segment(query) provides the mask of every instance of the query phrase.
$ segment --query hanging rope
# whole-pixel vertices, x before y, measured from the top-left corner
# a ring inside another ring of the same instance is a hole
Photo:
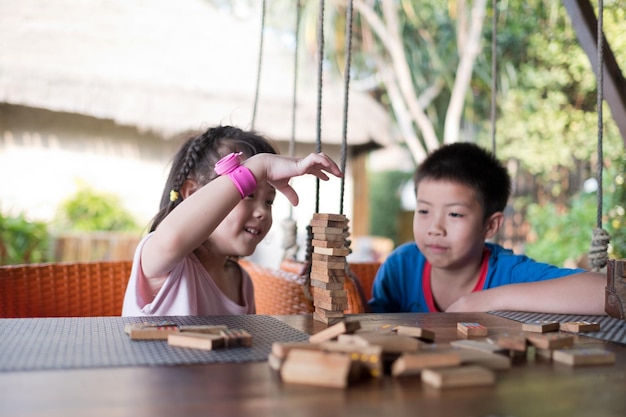
[[[602,229],[603,199],[603,115],[602,107],[603,105],[603,77],[604,55],[603,51],[604,47],[603,22],[603,0],[599,0],[598,5],[597,44],[597,113],[598,117],[597,128],[597,206],[596,227],[593,231],[593,235],[589,255],[589,260],[593,271],[599,271],[606,266],[608,259],[608,245],[610,240],[610,236],[608,232]]]
[[[345,61],[344,87],[343,117],[341,151],[340,158],[340,170],[345,173],[347,156],[347,130],[348,122],[349,92],[350,78],[351,60],[352,38],[353,8],[353,2],[350,0],[348,4],[346,15],[346,44],[345,48],[346,52]],[[345,176],[341,178],[340,197],[340,214],[344,214],[344,202]]]
[[[317,91],[318,95],[317,110],[317,121],[316,125],[317,129],[316,140],[316,152],[318,153],[322,151],[321,130],[322,104],[322,92],[323,72],[324,50],[324,16],[325,0],[319,0],[318,27],[317,26],[318,34],[317,39],[318,43],[318,87]],[[318,177],[316,180],[316,201],[315,212],[318,213],[319,211],[320,185],[320,181]]]
[[[295,43],[294,60],[294,76],[292,90],[292,107],[291,136],[289,146],[289,156],[294,158],[295,154],[296,141],[295,139],[296,125],[297,99],[298,66],[300,25],[301,7],[300,0],[297,0],[296,5]],[[293,206],[289,205],[289,217],[283,221],[283,254],[283,259],[296,260],[298,250],[297,239],[297,224],[293,217]]]
[[[491,72],[492,76],[491,95],[491,133],[492,153],[496,156],[496,114],[497,80],[497,4],[497,0],[493,0],[492,6],[493,10],[492,23],[492,40],[491,45],[492,53]]]
[[[251,129],[254,130],[259,96],[260,84],[262,62],[265,25],[266,5],[266,0],[263,0],[262,4],[261,21],[261,26],[260,41],[258,61],[257,70],[256,85],[255,94],[251,124]]]

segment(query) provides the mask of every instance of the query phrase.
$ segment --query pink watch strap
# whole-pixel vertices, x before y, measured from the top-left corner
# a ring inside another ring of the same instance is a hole
[[[242,152],[232,153],[219,160],[215,166],[215,172],[219,175],[227,174],[234,184],[240,193],[242,199],[250,195],[256,190],[257,186],[256,180],[254,176],[248,168],[240,164],[240,156]]]

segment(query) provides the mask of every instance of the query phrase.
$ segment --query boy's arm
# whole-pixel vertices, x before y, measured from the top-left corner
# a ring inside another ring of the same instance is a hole
[[[462,297],[450,306],[445,312],[493,311],[503,310],[567,314],[605,315],[605,288],[607,280],[605,274],[592,272],[583,272],[564,277],[541,281],[506,285],[472,293]]]

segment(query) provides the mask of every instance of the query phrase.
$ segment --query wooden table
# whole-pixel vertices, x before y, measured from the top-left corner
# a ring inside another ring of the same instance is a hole
[[[96,369],[0,373],[0,416],[150,416],[350,416],[443,416],[551,416],[626,416],[626,346],[579,336],[577,343],[603,347],[614,352],[617,358],[615,365],[573,368],[543,360],[515,364],[511,370],[497,372],[497,384],[488,387],[439,390],[423,385],[418,377],[372,379],[350,386],[346,390],[284,384],[266,362],[152,367],[131,367]],[[375,329],[402,324],[422,326],[436,331],[437,343],[458,339],[456,322],[479,322],[487,326],[492,335],[521,331],[521,323],[483,313],[462,314],[441,313],[437,314],[371,314],[348,317],[360,320],[362,328]],[[277,316],[285,323],[309,333],[314,333],[326,327],[309,316]]]

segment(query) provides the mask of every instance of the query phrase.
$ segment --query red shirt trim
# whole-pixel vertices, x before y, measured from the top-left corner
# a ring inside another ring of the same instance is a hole
[[[432,292],[431,281],[431,264],[426,260],[422,276],[422,288],[428,309],[429,312],[442,312],[436,306]],[[490,250],[485,246],[483,253],[483,257],[479,274],[479,277],[475,286],[472,292],[474,292],[482,290],[485,284],[488,267],[488,262],[490,255]]]

